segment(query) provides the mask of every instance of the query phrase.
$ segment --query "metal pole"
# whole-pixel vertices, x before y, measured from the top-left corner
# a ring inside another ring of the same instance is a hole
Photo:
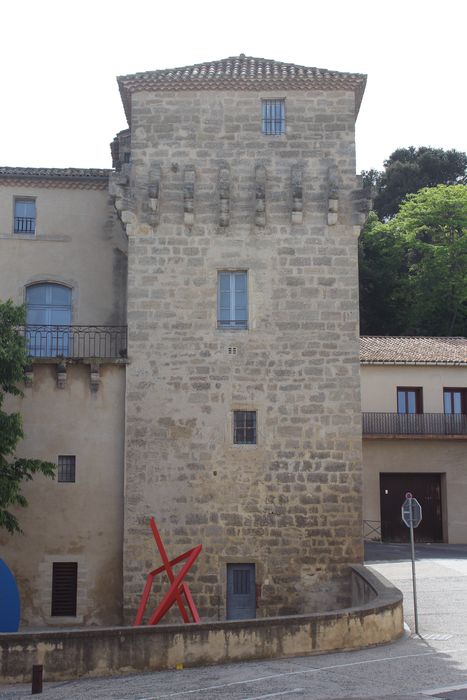
[[[415,633],[419,636],[418,621],[417,601],[416,584],[415,559],[414,533],[413,522],[411,518],[410,525],[410,537],[411,545],[412,567],[413,591],[414,607],[415,629]]]

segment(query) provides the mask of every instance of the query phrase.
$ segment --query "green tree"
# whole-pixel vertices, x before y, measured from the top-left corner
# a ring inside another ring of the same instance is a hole
[[[384,163],[385,170],[381,172],[374,170],[362,172],[364,182],[368,185],[372,185],[376,192],[374,200],[374,209],[381,220],[389,219],[396,214],[402,202],[407,194],[416,192],[424,187],[433,187],[439,184],[453,185],[467,182],[467,154],[454,150],[446,151],[438,148],[424,147],[416,148],[410,147],[395,150]]]
[[[359,240],[359,276],[360,298],[360,326],[362,335],[400,335],[404,327],[404,294],[407,283],[407,259],[405,241],[398,233],[379,221],[375,212],[371,212]]]
[[[22,482],[31,480],[35,474],[39,473],[53,478],[56,466],[51,463],[35,459],[15,458],[14,453],[18,443],[24,437],[21,417],[18,412],[8,413],[4,411],[5,395],[22,396],[22,392],[17,385],[24,378],[24,370],[28,362],[24,340],[16,328],[23,325],[25,320],[24,308],[16,306],[9,300],[0,304],[0,527],[12,534],[21,531],[17,517],[7,509],[17,506],[26,507],[28,503],[21,491]]]
[[[361,333],[386,335],[397,334],[445,336],[467,334],[467,185],[438,185],[407,196],[396,215],[386,223],[379,222],[373,214],[360,238],[360,251]]]

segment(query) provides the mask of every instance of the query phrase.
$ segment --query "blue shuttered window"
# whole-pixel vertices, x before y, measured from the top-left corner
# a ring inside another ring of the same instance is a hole
[[[248,304],[247,271],[240,271],[230,272],[224,271],[218,273],[218,327],[226,329],[248,329]]]
[[[28,355],[35,357],[59,357],[68,355],[69,341],[69,327],[71,323],[71,312],[72,290],[62,285],[50,283],[42,283],[29,286],[26,290],[26,336],[28,347]]]

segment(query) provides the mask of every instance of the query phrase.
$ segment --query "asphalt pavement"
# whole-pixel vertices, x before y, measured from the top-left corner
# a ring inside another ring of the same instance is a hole
[[[410,700],[436,698],[447,700],[467,700],[467,546],[433,545],[416,545],[416,564],[420,637],[407,633],[405,638],[388,645],[357,651],[189,669],[44,684],[43,700],[169,700],[270,700],[324,700],[339,699]],[[410,550],[408,545],[369,544],[366,551],[366,564],[377,570],[403,591],[405,619],[410,629],[414,628]],[[24,685],[0,686],[0,699],[11,700],[30,697],[32,687]]]

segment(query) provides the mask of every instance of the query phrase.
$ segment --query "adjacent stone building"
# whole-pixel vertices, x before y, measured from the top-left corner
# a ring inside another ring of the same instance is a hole
[[[348,563],[361,561],[361,434],[358,336],[357,239],[367,203],[355,177],[355,125],[366,77],[240,56],[211,63],[118,78],[129,127],[112,144],[114,170],[110,176],[110,202],[102,186],[86,189],[68,183],[104,181],[91,172],[2,170],[0,242],[16,278],[2,277],[1,296],[28,302],[28,343],[33,325],[56,326],[54,336],[39,334],[22,409],[30,439],[21,450],[47,458],[76,456],[77,483],[68,484],[37,481],[28,489],[31,505],[23,520],[27,537],[5,547],[5,557],[20,576],[27,623],[64,622],[50,613],[54,575],[78,576],[77,621],[107,623],[120,618],[132,621],[147,572],[158,563],[147,520],[154,514],[171,557],[201,542],[204,547],[189,584],[203,619],[300,612],[331,607],[348,601]],[[128,344],[112,335],[111,347],[89,344],[89,330],[70,327],[83,324],[128,325]],[[37,221],[34,230],[17,231],[16,221],[27,228],[32,217]],[[78,565],[68,571],[53,568],[59,562]],[[41,287],[27,297],[30,284]],[[44,579],[32,583],[39,569]],[[96,206],[96,221],[87,219]]]

